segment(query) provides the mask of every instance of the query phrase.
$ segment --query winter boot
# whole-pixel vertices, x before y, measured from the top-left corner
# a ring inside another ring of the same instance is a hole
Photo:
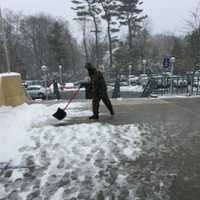
[[[113,108],[110,112],[111,115],[113,116],[115,114],[113,110]]]
[[[89,117],[89,121],[90,120],[94,119],[92,120],[98,120],[99,118],[99,116],[97,115],[91,115],[93,116]]]

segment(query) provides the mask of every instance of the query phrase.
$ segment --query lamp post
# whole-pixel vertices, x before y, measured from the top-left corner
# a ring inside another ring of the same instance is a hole
[[[47,77],[48,67],[44,65],[40,67],[42,68],[41,69],[44,74],[43,78],[44,77],[45,84],[45,88],[46,100],[48,100],[48,96],[47,87]]]
[[[142,60],[143,66],[143,74],[146,74],[146,68],[147,60],[145,59]]]
[[[60,83],[62,86],[62,81],[63,83],[62,78],[62,65],[57,66],[59,67],[59,73],[60,79]]]
[[[131,85],[131,79],[130,78],[132,77],[130,77],[132,70],[132,65],[129,65],[129,76],[128,77],[129,85]]]
[[[170,58],[171,70],[171,78],[170,91],[171,96],[173,92],[173,80],[174,68],[174,64],[176,59],[174,58],[176,57],[172,57]]]

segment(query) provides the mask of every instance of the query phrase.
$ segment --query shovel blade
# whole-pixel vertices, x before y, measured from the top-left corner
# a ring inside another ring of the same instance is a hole
[[[59,120],[61,120],[65,118],[67,114],[66,113],[63,109],[59,108],[57,110],[52,116]]]

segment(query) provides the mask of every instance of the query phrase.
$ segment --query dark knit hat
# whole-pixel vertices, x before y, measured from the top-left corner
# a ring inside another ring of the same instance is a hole
[[[85,66],[86,69],[94,69],[94,66],[90,63],[86,63]]]
[[[96,73],[97,71],[95,67],[90,63],[87,63],[86,62],[85,67],[88,71],[90,77]]]

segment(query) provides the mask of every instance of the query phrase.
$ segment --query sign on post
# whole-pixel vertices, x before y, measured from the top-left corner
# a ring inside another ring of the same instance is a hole
[[[165,68],[169,68],[170,66],[170,62],[171,64],[170,59],[169,57],[165,57],[163,61],[163,67]]]

